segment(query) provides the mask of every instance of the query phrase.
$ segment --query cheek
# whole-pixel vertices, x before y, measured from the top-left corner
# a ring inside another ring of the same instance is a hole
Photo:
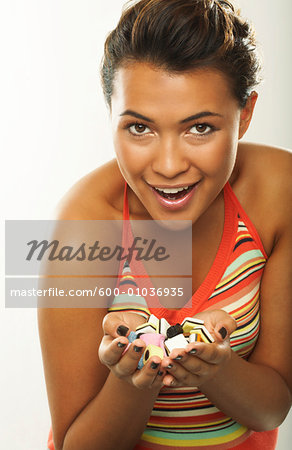
[[[135,145],[122,135],[122,137],[117,133],[114,138],[114,143],[115,151],[118,163],[121,170],[124,175],[127,175],[127,179],[128,178],[134,177],[142,172],[150,163],[151,159],[149,149],[144,148],[138,145]]]
[[[228,136],[222,135],[208,145],[202,147],[201,151],[197,152],[197,163],[202,171],[209,176],[214,177],[219,175],[217,174],[230,174],[234,166],[237,150],[237,140],[232,136]]]

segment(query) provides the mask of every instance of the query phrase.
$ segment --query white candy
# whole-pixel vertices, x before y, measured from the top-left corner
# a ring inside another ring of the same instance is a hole
[[[136,328],[136,332],[137,334],[141,334],[156,333],[157,332],[156,327],[153,326],[155,325],[149,324],[148,322],[146,323],[141,325]]]
[[[166,337],[167,333],[166,335],[167,330],[170,326],[170,325],[167,321],[167,320],[163,318],[159,320],[158,331],[158,333],[164,335]]]
[[[169,354],[173,349],[180,348],[185,348],[188,344],[188,340],[184,337],[182,333],[179,334],[171,338],[166,339],[164,343],[166,349],[168,353]]]
[[[153,325],[156,329],[158,332],[159,320],[154,314],[151,314],[148,320],[148,323]]]

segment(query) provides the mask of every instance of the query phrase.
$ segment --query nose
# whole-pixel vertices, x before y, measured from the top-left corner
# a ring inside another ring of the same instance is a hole
[[[166,178],[170,179],[174,178],[180,174],[186,172],[189,167],[189,162],[185,152],[183,144],[180,141],[179,137],[165,136],[160,139],[155,150],[155,154],[152,163],[152,170],[156,173]]]

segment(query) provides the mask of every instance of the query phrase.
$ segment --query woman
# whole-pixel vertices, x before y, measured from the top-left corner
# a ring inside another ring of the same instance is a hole
[[[275,449],[278,424],[282,423],[291,406],[291,266],[291,154],[275,148],[238,142],[248,129],[257,98],[254,88],[257,84],[259,66],[252,32],[248,24],[240,18],[228,1],[188,0],[142,0],[125,10],[117,27],[107,38],[102,71],[103,87],[110,110],[117,158],[90,174],[74,187],[63,203],[58,219],[131,220],[190,220],[192,224],[192,315],[203,320],[213,339],[213,343],[192,342],[184,348],[174,348],[167,357],[152,356],[140,371],[136,368],[146,345],[142,339],[135,339],[125,353],[129,332],[145,322],[151,313],[167,319],[171,325],[182,322],[187,314],[184,308],[152,308],[146,303],[139,307],[129,299],[126,305],[115,298],[111,309],[42,309],[38,314],[55,449],[88,449],[204,448]],[[135,274],[137,264],[134,260],[128,268]]]

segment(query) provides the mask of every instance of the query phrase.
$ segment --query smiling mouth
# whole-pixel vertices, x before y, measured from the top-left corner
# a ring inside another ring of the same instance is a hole
[[[186,196],[194,187],[197,183],[191,185],[180,188],[165,188],[165,189],[153,187],[158,194],[162,197],[168,200],[174,200],[172,201],[178,200]]]

